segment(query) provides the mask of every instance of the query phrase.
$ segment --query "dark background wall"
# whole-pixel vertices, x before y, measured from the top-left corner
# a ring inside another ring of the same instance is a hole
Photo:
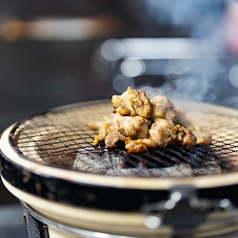
[[[227,1],[190,1],[184,0],[177,3],[164,0],[132,0],[128,1],[124,0],[117,1],[103,0],[87,0],[33,1],[0,0],[0,128],[1,132],[13,123],[31,114],[59,106],[89,100],[109,98],[112,92],[112,82],[109,77],[106,78],[93,70],[91,64],[94,53],[98,46],[107,39],[114,38],[154,38],[199,37],[211,35],[215,26],[219,23]],[[106,16],[111,21],[116,21],[109,32],[101,35],[82,39],[59,39],[44,40],[30,37],[27,33],[27,25],[40,18],[61,18],[65,19],[79,17],[90,17],[94,16]],[[0,184],[0,204],[10,203],[18,201]],[[6,29],[12,20],[18,23]]]

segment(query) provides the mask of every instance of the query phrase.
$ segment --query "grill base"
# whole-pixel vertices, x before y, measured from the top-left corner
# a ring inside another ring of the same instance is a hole
[[[84,230],[77,228],[63,225],[54,221],[50,220],[43,216],[38,214],[28,206],[26,204],[22,203],[25,210],[26,226],[27,224],[29,238],[35,238],[36,236],[40,238],[89,238],[97,238],[101,237],[116,238],[134,238],[138,237],[154,238],[155,234],[148,235],[144,234],[139,236],[135,233],[125,235],[117,234],[104,233],[96,231],[88,230]],[[203,231],[194,229],[191,230],[191,228],[189,225],[186,227],[174,229],[170,228],[161,228],[160,230],[156,229],[156,236],[163,238],[174,237],[187,237],[189,229],[192,233],[188,237],[206,238],[211,237],[221,238],[228,237],[236,237],[238,234],[238,226],[235,224],[226,223],[224,220],[223,225],[219,227],[209,223],[204,225]]]

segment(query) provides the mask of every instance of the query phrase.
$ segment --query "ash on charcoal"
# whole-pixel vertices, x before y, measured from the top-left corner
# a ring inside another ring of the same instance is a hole
[[[78,153],[75,160],[73,165],[73,169],[83,171],[85,172],[98,173],[102,174],[106,173],[108,169],[112,168],[108,160],[98,154],[92,153]]]
[[[113,168],[113,169],[117,170],[118,169],[122,169],[126,167],[125,160],[124,156],[119,154],[117,154],[111,153],[113,154],[109,154],[108,157],[109,160],[111,165]]]
[[[209,161],[204,164],[203,165],[202,167],[194,168],[194,175],[198,176],[205,175],[210,175],[221,174],[222,172],[222,170],[220,166],[214,161]]]
[[[135,168],[115,170],[111,169],[106,172],[106,175],[117,176],[127,176],[146,177],[164,177],[162,178],[171,177],[184,177],[193,176],[193,171],[190,165],[186,163],[184,163],[182,164],[177,165],[170,167],[158,169],[160,168],[157,168],[151,169]]]

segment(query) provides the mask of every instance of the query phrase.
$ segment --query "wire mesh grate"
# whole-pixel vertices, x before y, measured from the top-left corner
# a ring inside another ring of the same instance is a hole
[[[238,122],[236,113],[228,114],[214,110],[203,112],[188,112],[188,115],[199,121],[204,130],[208,130],[213,136],[213,141],[211,145],[207,146],[193,146],[189,147],[171,146],[164,148],[159,148],[149,151],[149,153],[129,154],[122,148],[108,149],[102,146],[98,147],[93,146],[92,143],[97,132],[89,128],[88,123],[92,121],[101,121],[104,115],[111,115],[111,106],[109,102],[101,103],[80,105],[59,110],[53,110],[18,123],[11,137],[16,148],[29,160],[50,165],[57,166],[69,169],[74,169],[75,160],[80,158],[81,160],[94,162],[101,158],[105,163],[102,165],[107,169],[101,170],[95,170],[97,174],[110,170],[108,174],[113,175],[112,170],[117,170],[116,175],[125,175],[124,170],[130,171],[128,176],[156,176],[157,172],[161,173],[161,169],[164,169],[183,164],[187,164],[193,169],[202,169],[206,168],[208,162],[215,162],[217,167],[219,165],[223,173],[237,170],[238,166]],[[150,171],[154,169],[158,171],[145,174],[140,171],[145,170]],[[80,165],[75,169],[85,171],[80,161]],[[203,171],[198,175],[205,175]],[[168,175],[173,177],[173,173]],[[109,163],[107,165],[105,160]]]

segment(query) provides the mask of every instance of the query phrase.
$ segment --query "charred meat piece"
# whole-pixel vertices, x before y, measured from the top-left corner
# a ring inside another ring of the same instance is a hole
[[[134,117],[135,116],[139,116],[143,117],[147,119],[150,117],[152,110],[150,99],[147,97],[144,91],[139,92],[135,90],[128,87],[127,91],[126,91],[121,95],[116,95],[112,96],[112,104],[114,111],[124,116],[130,116]]]

